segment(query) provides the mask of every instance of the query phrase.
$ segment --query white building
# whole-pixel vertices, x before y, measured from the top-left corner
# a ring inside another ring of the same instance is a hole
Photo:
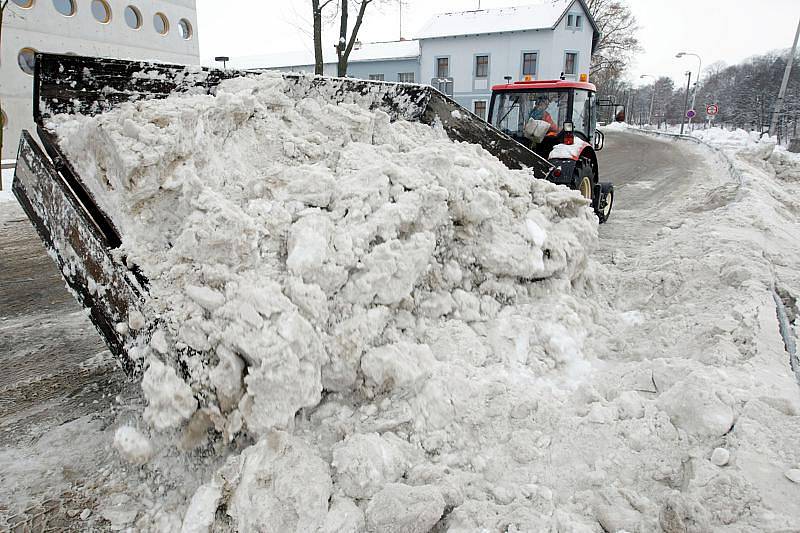
[[[484,118],[492,85],[527,79],[557,79],[563,74],[566,79],[580,79],[581,74],[588,76],[592,54],[600,34],[584,0],[547,0],[536,5],[441,14],[433,17],[416,36],[420,43],[420,79],[435,86]]]
[[[492,85],[525,79],[557,79],[563,74],[565,78],[579,80],[583,74],[588,75],[592,55],[600,34],[584,0],[542,0],[539,4],[498,9],[487,9],[436,15],[419,31],[414,40],[385,43],[364,43],[352,53],[348,67],[348,76],[367,79],[429,83],[485,119]],[[238,68],[291,70],[313,73],[313,53],[303,52],[232,59],[230,66]],[[325,75],[336,75],[334,46],[324,47]]]
[[[199,48],[195,0],[10,0],[5,13],[0,54],[0,99],[2,97],[4,137],[2,158],[15,158],[21,129],[33,129],[32,114],[32,70],[35,51],[188,64],[199,64]]]

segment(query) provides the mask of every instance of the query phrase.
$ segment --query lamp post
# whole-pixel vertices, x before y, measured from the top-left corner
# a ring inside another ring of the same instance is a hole
[[[224,63],[223,64],[223,70],[226,69],[226,63],[231,59],[227,56],[218,56],[214,58],[215,61]]]
[[[688,103],[689,90],[690,90],[692,71],[686,71],[687,79],[686,93],[685,100],[684,109],[681,126],[681,130],[680,132],[682,136],[684,133],[684,129],[687,117]]]
[[[680,52],[674,57],[681,58],[688,55],[696,57],[698,60],[698,64],[697,75],[693,92],[691,109],[695,109],[697,90],[699,85],[701,69],[702,65],[702,58],[698,54],[687,52]],[[689,124],[692,124],[692,119],[689,117]]]
[[[654,81],[653,86],[650,105],[649,109],[648,118],[648,124],[652,126],[652,116],[654,104],[655,95],[656,91],[656,81]],[[652,78],[656,80],[655,76],[647,74],[642,74],[639,79],[643,79],[648,77]]]

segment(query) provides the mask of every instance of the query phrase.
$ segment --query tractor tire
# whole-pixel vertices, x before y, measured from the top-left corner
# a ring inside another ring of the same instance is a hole
[[[582,158],[575,167],[575,171],[573,179],[572,188],[580,192],[583,197],[590,201],[593,201],[593,194],[595,177],[592,166],[590,161]]]
[[[603,183],[598,186],[600,191],[595,210],[597,216],[600,224],[602,224],[606,222],[610,216],[613,205],[614,197],[614,188],[612,184],[608,183]]]

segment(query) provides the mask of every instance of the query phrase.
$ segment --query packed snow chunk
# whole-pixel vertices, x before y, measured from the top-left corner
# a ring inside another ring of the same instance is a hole
[[[362,510],[350,499],[338,496],[334,496],[331,502],[329,511],[325,519],[325,523],[319,531],[319,533],[360,533],[364,532],[366,527],[364,514]]]
[[[185,513],[180,532],[183,533],[206,533],[210,531],[215,519],[216,512],[218,504],[222,497],[222,491],[220,486],[214,482],[201,485],[195,492]]]
[[[115,433],[113,444],[115,448],[126,461],[133,464],[141,465],[147,463],[153,455],[153,449],[149,439],[132,426],[121,426]]]
[[[578,138],[575,138],[573,144],[569,145],[563,143],[555,145],[548,157],[548,159],[571,159],[576,160],[581,156],[582,150],[590,144]]]
[[[784,473],[785,477],[794,483],[800,484],[800,469],[794,468],[796,469],[790,469],[788,470]]]
[[[145,319],[141,312],[134,310],[129,313],[128,321],[128,325],[131,330],[137,331],[143,329],[146,323]]]
[[[273,531],[298,532],[317,531],[325,522],[332,490],[332,484],[327,464],[306,444],[299,439],[283,432],[275,431],[267,435],[254,445],[244,450],[240,456],[231,458],[221,472],[225,480],[224,493],[228,500],[222,499],[232,520],[235,531]]]
[[[318,214],[310,214],[305,216],[292,225],[289,237],[289,252],[287,260],[288,270],[296,274],[301,275],[308,271],[320,268],[323,264],[328,254],[328,241],[333,230],[332,224],[328,218]]]
[[[409,296],[419,277],[426,268],[436,245],[436,240],[433,234],[425,232],[414,235],[406,241],[397,239],[377,245],[362,260],[364,270],[353,275],[346,290],[348,295],[360,303],[366,304],[372,301],[378,304],[395,304]]]
[[[727,465],[730,459],[730,452],[723,448],[715,448],[712,453],[711,458],[711,462],[715,465],[721,467]]]
[[[307,320],[298,313],[283,313],[275,324],[275,332],[263,339],[263,352],[258,353],[259,361],[251,361],[247,375],[244,379],[247,391],[239,403],[239,409],[244,415],[250,429],[258,433],[264,432],[274,427],[286,427],[299,409],[316,405],[320,400],[322,391],[321,368],[327,357],[320,340]]]
[[[208,311],[212,311],[222,306],[225,302],[225,296],[220,292],[208,287],[200,287],[192,285],[186,286],[186,293],[188,297],[199,305],[204,309]]]
[[[734,413],[730,404],[722,399],[729,400],[726,396],[718,393],[717,388],[706,379],[695,373],[674,385],[659,398],[659,404],[668,415],[675,426],[698,438],[720,437],[728,432],[734,423]]]
[[[197,408],[197,403],[190,386],[179,377],[173,368],[156,359],[151,359],[142,379],[142,388],[144,396],[148,403],[143,415],[145,420],[158,430],[163,430],[176,427],[190,418]]]
[[[402,342],[373,348],[362,357],[361,368],[368,386],[379,389],[403,388],[413,384],[432,370],[435,360],[433,355],[428,345]]]
[[[220,404],[220,408],[225,412],[233,410],[240,399],[244,391],[243,376],[245,365],[242,359],[225,347],[219,347],[217,351],[219,358],[219,363],[209,372],[209,381],[213,386]]]
[[[412,486],[396,483],[392,483],[387,485],[370,500],[366,510],[367,531],[374,533],[382,532],[393,533],[424,533],[430,531],[442,516],[445,508],[445,502],[439,489],[432,486]]]
[[[337,487],[343,491],[345,495],[357,499],[369,498],[382,488],[385,484],[397,481],[406,471],[409,465],[409,444],[391,434],[382,436],[375,433],[353,435],[338,443],[333,449],[332,465],[335,473],[334,477]]]

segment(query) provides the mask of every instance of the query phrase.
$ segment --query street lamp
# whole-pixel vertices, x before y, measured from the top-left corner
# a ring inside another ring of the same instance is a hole
[[[702,65],[702,58],[697,54],[689,52],[680,52],[674,57],[681,58],[688,55],[696,57],[698,60],[698,64],[697,75],[693,92],[691,109],[695,109],[697,89],[699,85],[701,69]],[[693,119],[689,118],[689,123],[690,125]]]
[[[224,63],[223,64],[223,70],[226,69],[226,64],[230,59],[230,57],[226,56],[218,56],[214,58],[215,61]]]
[[[655,95],[656,91],[656,83],[654,80],[653,85],[650,106],[648,116],[648,124],[652,126],[652,116],[654,104]],[[648,77],[658,80],[655,76],[647,74],[641,74],[640,79],[648,78]]]

